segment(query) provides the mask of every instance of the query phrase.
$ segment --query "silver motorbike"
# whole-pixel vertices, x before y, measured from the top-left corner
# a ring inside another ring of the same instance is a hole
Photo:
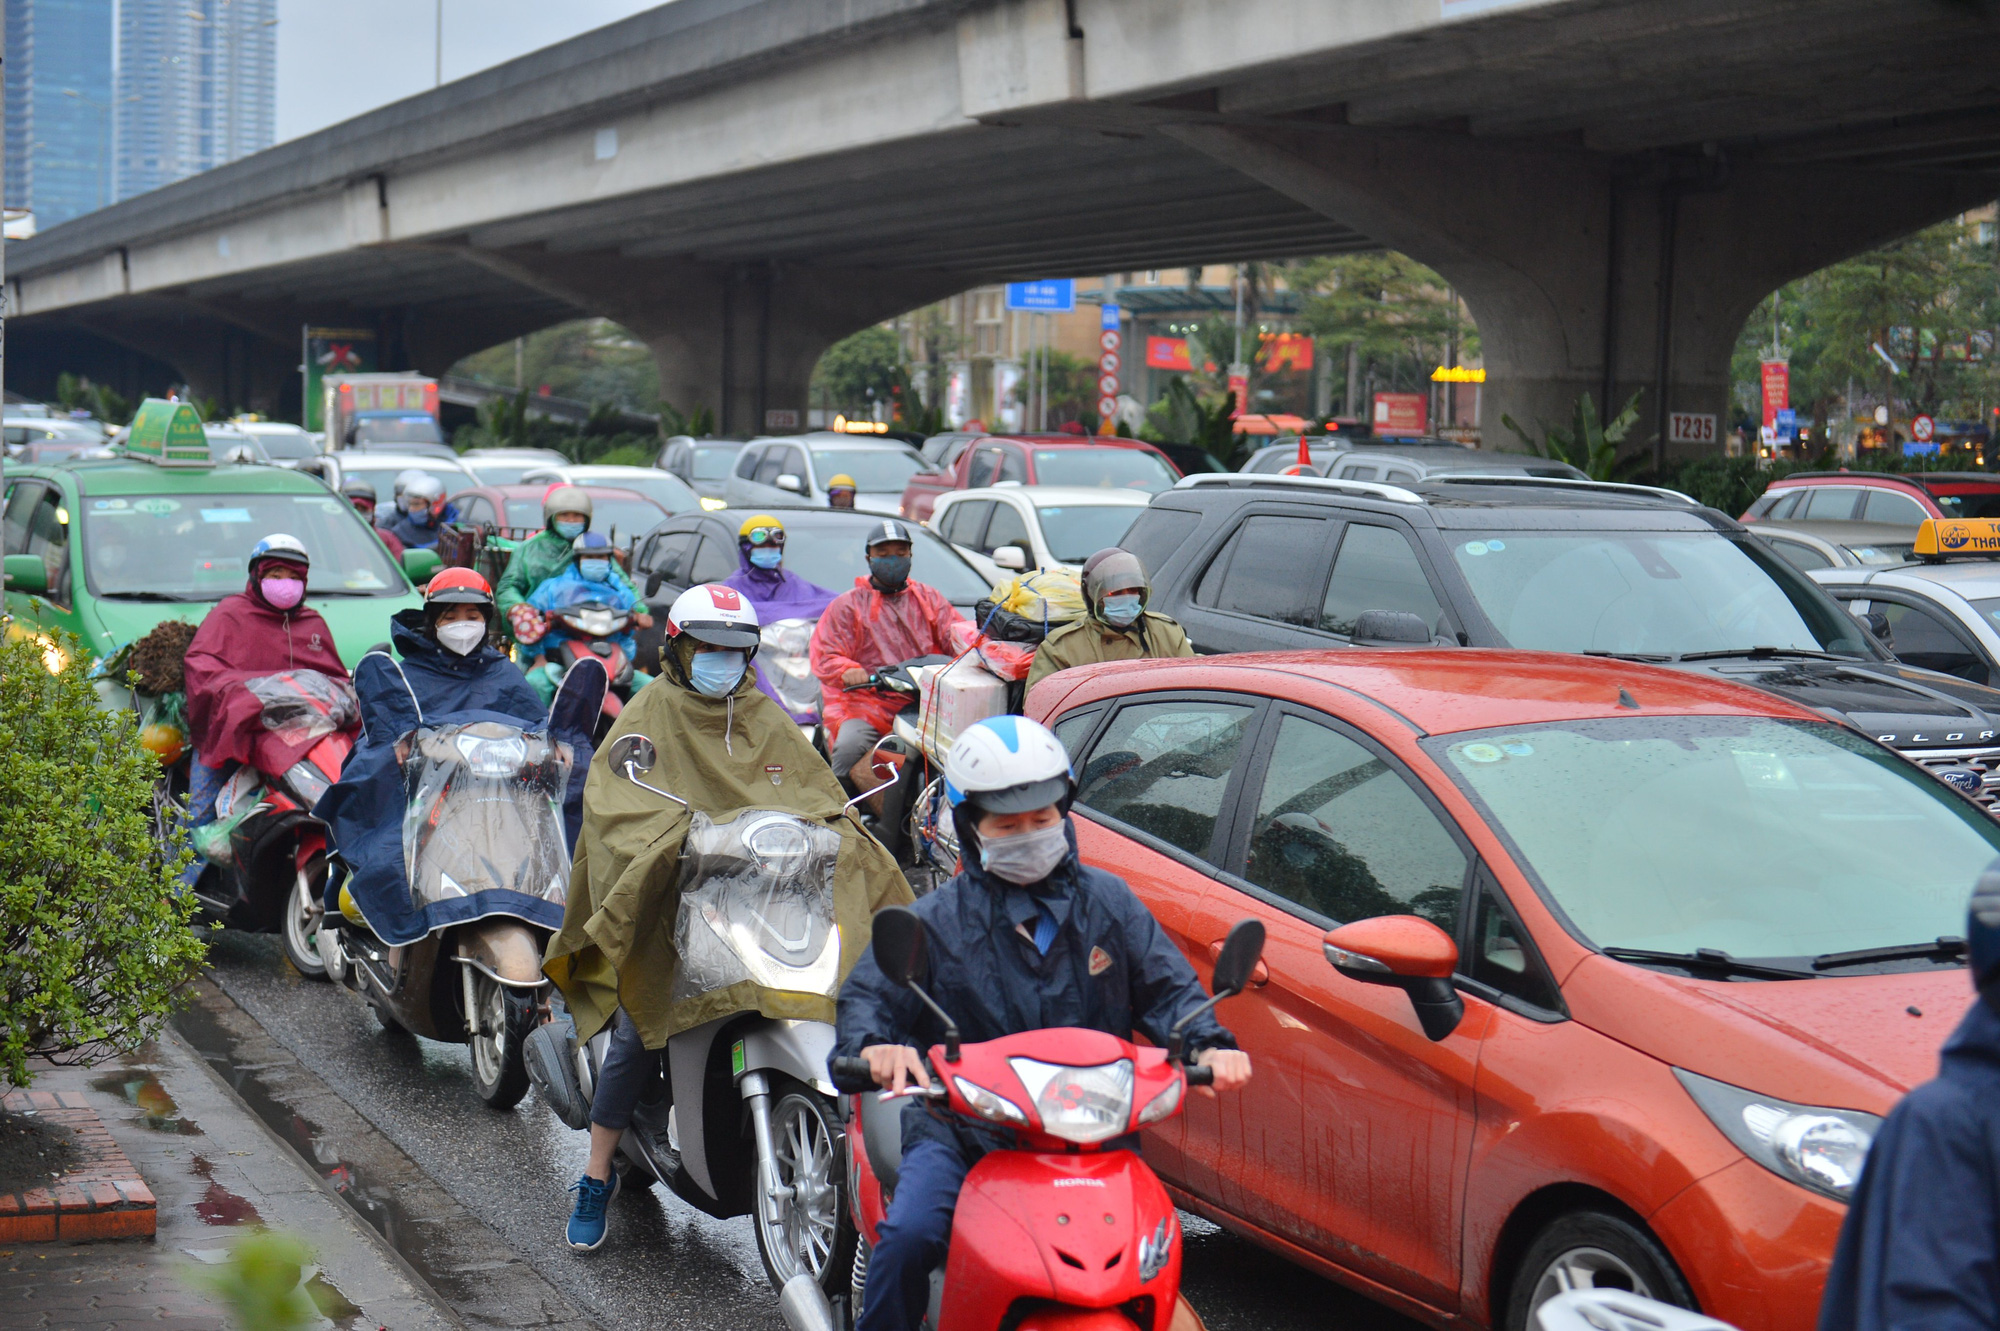
[[[832,1297],[846,1290],[857,1237],[842,1197],[845,1146],[827,1063],[836,1035],[829,1022],[769,1019],[754,1008],[724,1015],[674,1036],[621,1144],[624,1177],[656,1178],[689,1204],[719,1219],[750,1215],[758,1248],[774,1289],[804,1275]],[[695,810],[683,849],[675,940],[680,963],[671,997],[683,1002],[741,984],[832,999],[840,981],[841,936],[834,912],[833,883],[841,836],[826,824],[785,811],[752,809],[719,824]],[[535,1031],[528,1048],[528,1070],[556,1114],[570,1127],[583,1130],[611,1040],[608,1029],[580,1046],[567,1019]],[[656,763],[655,746],[643,736],[627,733],[600,758],[633,784],[685,807],[687,801],[644,780]]]

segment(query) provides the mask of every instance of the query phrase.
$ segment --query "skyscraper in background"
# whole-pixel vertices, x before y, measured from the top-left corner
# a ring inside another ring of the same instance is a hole
[[[125,199],[269,147],[275,134],[275,30],[278,0],[117,0],[117,35],[115,196]]]
[[[112,171],[114,49],[113,44],[114,0],[5,0],[5,31],[7,54],[4,200],[7,208],[31,210],[38,228],[43,229],[106,204],[116,197]]]

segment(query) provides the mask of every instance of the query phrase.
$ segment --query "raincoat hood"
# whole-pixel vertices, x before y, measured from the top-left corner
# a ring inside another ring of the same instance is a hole
[[[185,675],[190,737],[203,762],[213,768],[227,761],[255,762],[264,770],[282,773],[310,749],[312,741],[290,746],[262,726],[262,703],[245,687],[246,681],[284,670],[308,669],[344,683],[350,679],[327,625],[319,613],[303,603],[286,611],[270,606],[253,575],[244,592],[224,598],[203,619],[185,656]]]
[[[587,778],[583,820],[562,929],[550,943],[545,971],[562,991],[582,1040],[602,1029],[622,1004],[649,1048],[660,1048],[671,1035],[733,1012],[757,1011],[772,1019],[834,1020],[833,997],[765,988],[750,980],[677,1002],[673,996],[678,962],[674,934],[680,906],[681,851],[692,820],[689,810],[635,784],[608,764],[597,764]],[[605,740],[606,749],[628,732],[643,735],[656,745],[656,764],[641,776],[648,784],[672,792],[718,824],[750,809],[779,810],[830,826],[841,838],[833,882],[835,920],[840,934],[840,975],[843,979],[867,947],[874,911],[913,898],[896,862],[844,807],[845,793],[789,716],[759,692],[750,672],[728,697],[710,700],[687,687],[675,653],[668,651],[663,676],[634,696]]]
[[[739,570],[722,583],[739,591],[757,606],[760,622],[767,625],[782,618],[818,619],[837,594],[781,567],[774,570],[759,569],[750,564],[747,549],[738,542]]]
[[[490,685],[503,693],[508,674],[519,680],[523,689],[527,688],[525,678],[506,656],[487,642],[472,653],[462,656],[444,649],[424,631],[424,609],[401,610],[391,617],[391,644],[407,666],[417,665],[444,678],[468,680],[490,676]],[[496,672],[493,667],[505,664],[508,671]]]

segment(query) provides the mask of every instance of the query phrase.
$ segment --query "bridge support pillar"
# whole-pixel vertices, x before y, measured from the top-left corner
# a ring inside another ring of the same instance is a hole
[[[729,264],[631,257],[617,254],[512,250],[468,252],[468,257],[520,282],[616,321],[649,347],[659,366],[661,398],[684,414],[709,409],[719,432],[743,435],[805,428],[809,380],[821,354],[843,336],[965,288],[966,275],[918,270],[852,270],[785,263]]]
[[[1993,187],[1982,177],[1733,161],[1719,152],[1620,158],[1577,148],[1515,145],[1458,133],[1302,122],[1295,128],[1206,123],[1165,125],[1163,132],[1437,270],[1464,299],[1479,329],[1487,373],[1479,422],[1486,447],[1521,448],[1503,415],[1539,435],[1534,422],[1566,420],[1578,395],[1589,392],[1606,414],[1640,392],[1640,423],[1628,438],[1628,449],[1666,457],[1715,451],[1727,422],[1731,355],[1744,321],[1763,298],[1782,283],[1985,201]],[[1713,416],[1718,429],[1714,444],[1666,444],[1669,412]],[[1867,199],[1865,207],[1840,207],[1839,199]]]

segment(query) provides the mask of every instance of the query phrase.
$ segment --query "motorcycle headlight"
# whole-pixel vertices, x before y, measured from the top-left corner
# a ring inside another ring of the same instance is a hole
[[[1016,1056],[1008,1063],[1032,1096],[1044,1130],[1051,1135],[1078,1144],[1094,1144],[1126,1133],[1131,1121],[1134,1068],[1131,1059],[1122,1059],[1108,1064],[1073,1068]]]
[[[1874,1115],[1855,1110],[1797,1105],[1676,1068],[1675,1075],[1711,1121],[1746,1155],[1786,1179],[1838,1201],[1848,1202],[1861,1174],[1872,1139],[1883,1121]]]
[[[472,734],[461,734],[454,740],[454,746],[469,769],[477,776],[500,778],[510,777],[526,763],[527,743],[518,735],[499,737],[483,737]]]
[[[1136,1126],[1143,1126],[1165,1119],[1175,1112],[1182,1098],[1184,1082],[1177,1077],[1168,1087],[1154,1096],[1140,1112],[1136,1121]]]
[[[1012,1124],[1026,1124],[1027,1114],[1012,1101],[986,1088],[956,1075],[953,1079],[955,1087],[970,1106],[990,1121]]]

